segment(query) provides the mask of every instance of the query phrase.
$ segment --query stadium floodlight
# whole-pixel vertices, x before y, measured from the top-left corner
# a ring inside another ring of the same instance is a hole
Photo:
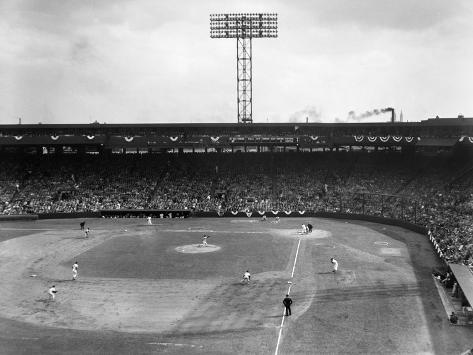
[[[277,14],[263,13],[233,13],[229,14],[210,14],[210,34],[211,38],[237,38],[237,94],[238,116],[238,123],[252,123],[252,38],[278,38],[278,32]]]

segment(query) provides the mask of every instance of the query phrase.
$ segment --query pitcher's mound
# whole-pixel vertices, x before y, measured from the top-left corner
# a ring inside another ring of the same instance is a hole
[[[189,245],[179,246],[175,248],[176,251],[182,253],[204,253],[213,252],[217,251],[221,249],[221,247],[216,245],[211,244],[207,244],[207,246],[201,246],[201,244],[191,244]]]

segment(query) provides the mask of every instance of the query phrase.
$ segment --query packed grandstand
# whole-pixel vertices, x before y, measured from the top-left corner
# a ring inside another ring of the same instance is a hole
[[[268,128],[267,137],[257,134],[243,136],[221,125],[219,133],[212,127],[183,128],[167,127],[168,146],[159,145],[145,136],[148,146],[143,151],[137,142],[142,136],[131,136],[144,127],[112,127],[108,137],[104,128],[96,125],[94,132],[84,136],[87,127],[79,127],[73,132],[67,127],[35,127],[3,126],[0,142],[2,158],[0,165],[0,213],[4,215],[91,212],[103,210],[184,210],[190,213],[213,212],[217,214],[243,212],[258,215],[296,212],[302,214],[308,211],[370,215],[406,221],[429,229],[446,261],[473,265],[473,166],[469,147],[458,152],[458,144],[472,137],[462,136],[465,126],[446,129],[424,128],[419,124],[393,128],[394,135],[389,135],[390,126],[380,125],[371,127],[355,126],[337,128],[290,126]],[[184,140],[195,141],[190,132],[202,134],[208,129],[210,146],[202,150],[202,142],[190,146]],[[91,141],[102,134],[104,143],[96,144],[97,151],[78,141],[77,137]],[[409,129],[409,133],[429,135],[409,139],[400,135],[403,129]],[[336,140],[351,139],[352,143],[343,146],[334,144]],[[440,141],[420,149],[419,141]],[[224,141],[223,135],[228,134],[228,145],[214,146]],[[123,146],[112,143],[113,139],[121,139]],[[75,145],[64,143],[66,139],[75,139]],[[153,144],[159,148],[158,154],[153,154]],[[303,145],[306,137],[313,145]],[[453,142],[449,147],[444,146],[446,140]],[[471,136],[471,123],[466,128]],[[321,128],[327,130],[322,137]],[[383,135],[377,137],[373,131]]]

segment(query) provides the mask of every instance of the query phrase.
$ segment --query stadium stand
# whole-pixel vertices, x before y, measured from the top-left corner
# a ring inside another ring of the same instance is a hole
[[[319,211],[370,215],[398,219],[424,226],[429,230],[445,261],[473,264],[473,178],[471,174],[463,174],[466,165],[446,158],[417,155],[408,157],[392,152],[349,152],[327,153],[182,154],[130,155],[119,154],[106,156],[88,155],[77,156],[59,155],[3,159],[0,170],[1,190],[0,213],[12,215],[130,209],[188,210],[193,212],[226,211],[264,212],[275,211]]]

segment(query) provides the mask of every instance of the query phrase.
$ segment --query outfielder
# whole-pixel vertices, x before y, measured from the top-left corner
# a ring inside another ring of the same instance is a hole
[[[147,220],[148,225],[152,225],[152,220],[150,215],[149,217],[148,215]]]

